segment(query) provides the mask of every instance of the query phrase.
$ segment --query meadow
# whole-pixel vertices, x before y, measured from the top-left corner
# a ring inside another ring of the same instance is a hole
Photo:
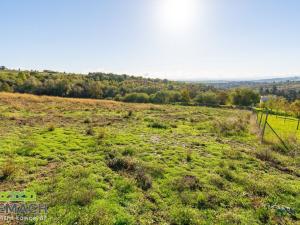
[[[289,148],[293,149],[297,148],[296,146],[288,146],[291,145],[297,144],[299,145],[300,137],[300,128],[299,119],[298,119],[294,117],[286,116],[286,117],[278,115],[269,114],[267,120],[268,124],[265,129],[264,136],[264,141],[275,145],[280,148],[284,151],[289,151]],[[257,122],[259,125],[261,129],[263,129],[265,121],[266,121],[266,113],[261,112],[257,112]],[[298,150],[300,147],[300,146],[299,146],[298,146]]]
[[[28,190],[36,192],[38,201],[48,204],[49,209],[46,221],[28,222],[24,224],[119,224],[272,224],[298,224],[300,217],[300,155],[277,151],[271,144],[260,144],[255,115],[245,110],[215,108],[192,106],[162,105],[125,103],[106,100],[76,99],[5,93],[1,92],[0,100],[0,190]]]

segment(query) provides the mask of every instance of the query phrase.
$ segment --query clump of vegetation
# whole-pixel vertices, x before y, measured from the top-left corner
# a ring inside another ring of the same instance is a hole
[[[216,176],[211,177],[210,182],[211,184],[215,186],[219,189],[223,190],[225,187],[225,183],[222,177],[218,176],[214,175]]]
[[[101,144],[103,141],[106,135],[106,133],[104,129],[100,129],[98,132],[97,139],[97,144]]]
[[[244,118],[240,117],[236,118],[232,118],[234,117],[223,120],[216,120],[213,122],[212,131],[213,131],[225,136],[240,135],[246,131],[248,126],[248,121]]]
[[[92,122],[93,121],[89,118],[86,118],[84,121],[84,123],[88,124]]]
[[[107,163],[108,167],[115,171],[120,171],[135,172],[137,169],[137,164],[135,160],[130,157],[122,157],[120,158],[118,157],[110,159]]]
[[[219,194],[215,192],[207,192],[199,194],[197,201],[197,208],[202,209],[215,209],[222,205],[224,206],[228,205],[228,199],[220,194]]]
[[[276,164],[280,164],[280,162],[276,157],[270,148],[263,148],[265,149],[258,150],[256,153],[257,158],[259,158],[261,160],[269,162]]]
[[[170,224],[175,225],[190,225],[199,224],[200,222],[200,221],[197,217],[197,213],[193,210],[189,208],[183,207],[178,207],[180,208],[176,208],[171,211],[171,215]]]
[[[192,160],[192,150],[189,149],[187,152],[187,154],[186,158],[187,162],[191,162]]]
[[[152,179],[150,175],[146,174],[144,170],[140,169],[140,171],[139,169],[135,176],[138,186],[142,189],[146,191],[147,190],[152,187]]]
[[[55,126],[52,124],[48,126],[47,130],[50,132],[55,130]]]
[[[124,117],[125,118],[129,118],[133,116],[133,111],[131,110],[130,109]]]
[[[181,179],[176,179],[174,182],[174,186],[177,191],[182,192],[185,190],[196,191],[196,190],[200,190],[202,188],[202,184],[201,183],[197,177],[192,175],[186,175],[180,178]]]
[[[147,173],[147,170],[143,165],[132,158],[128,156],[124,157],[115,157],[109,160],[108,160],[107,164],[112,170],[125,172],[134,177],[137,183],[138,187],[139,187],[144,190],[147,190],[152,187],[152,180],[151,176]]]
[[[160,129],[166,129],[169,127],[165,124],[160,122],[153,122],[149,124],[148,123],[148,127]]]
[[[8,161],[2,165],[0,171],[0,181],[1,181],[5,180],[9,178],[15,173],[16,169],[15,163],[12,161]]]
[[[92,128],[94,127],[88,127],[88,129],[86,131],[86,135],[88,135],[93,136],[95,133],[94,129]]]
[[[133,156],[135,154],[135,150],[132,148],[128,147],[126,148],[122,151],[122,155],[125,156]]]
[[[235,176],[231,169],[224,167],[225,168],[221,168],[218,170],[218,174],[223,178],[229,181],[234,181],[235,177]]]

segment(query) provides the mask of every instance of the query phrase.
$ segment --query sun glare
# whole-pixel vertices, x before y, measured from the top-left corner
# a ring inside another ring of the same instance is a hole
[[[172,32],[184,32],[190,29],[195,25],[199,0],[158,0],[157,10],[158,15],[157,17],[159,21],[159,25],[163,31]]]

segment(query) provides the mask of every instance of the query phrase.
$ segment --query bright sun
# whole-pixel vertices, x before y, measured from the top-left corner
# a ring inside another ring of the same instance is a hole
[[[157,10],[159,22],[160,27],[165,31],[170,32],[184,32],[189,31],[190,28],[192,28],[196,21],[196,20],[198,5],[199,0],[159,0],[157,6],[158,6]]]

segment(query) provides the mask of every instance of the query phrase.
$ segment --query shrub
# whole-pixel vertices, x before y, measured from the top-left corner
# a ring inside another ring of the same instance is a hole
[[[131,94],[126,94],[124,98],[123,97],[123,101],[128,102],[141,103],[145,103],[149,102],[149,95],[145,93],[129,93]]]

